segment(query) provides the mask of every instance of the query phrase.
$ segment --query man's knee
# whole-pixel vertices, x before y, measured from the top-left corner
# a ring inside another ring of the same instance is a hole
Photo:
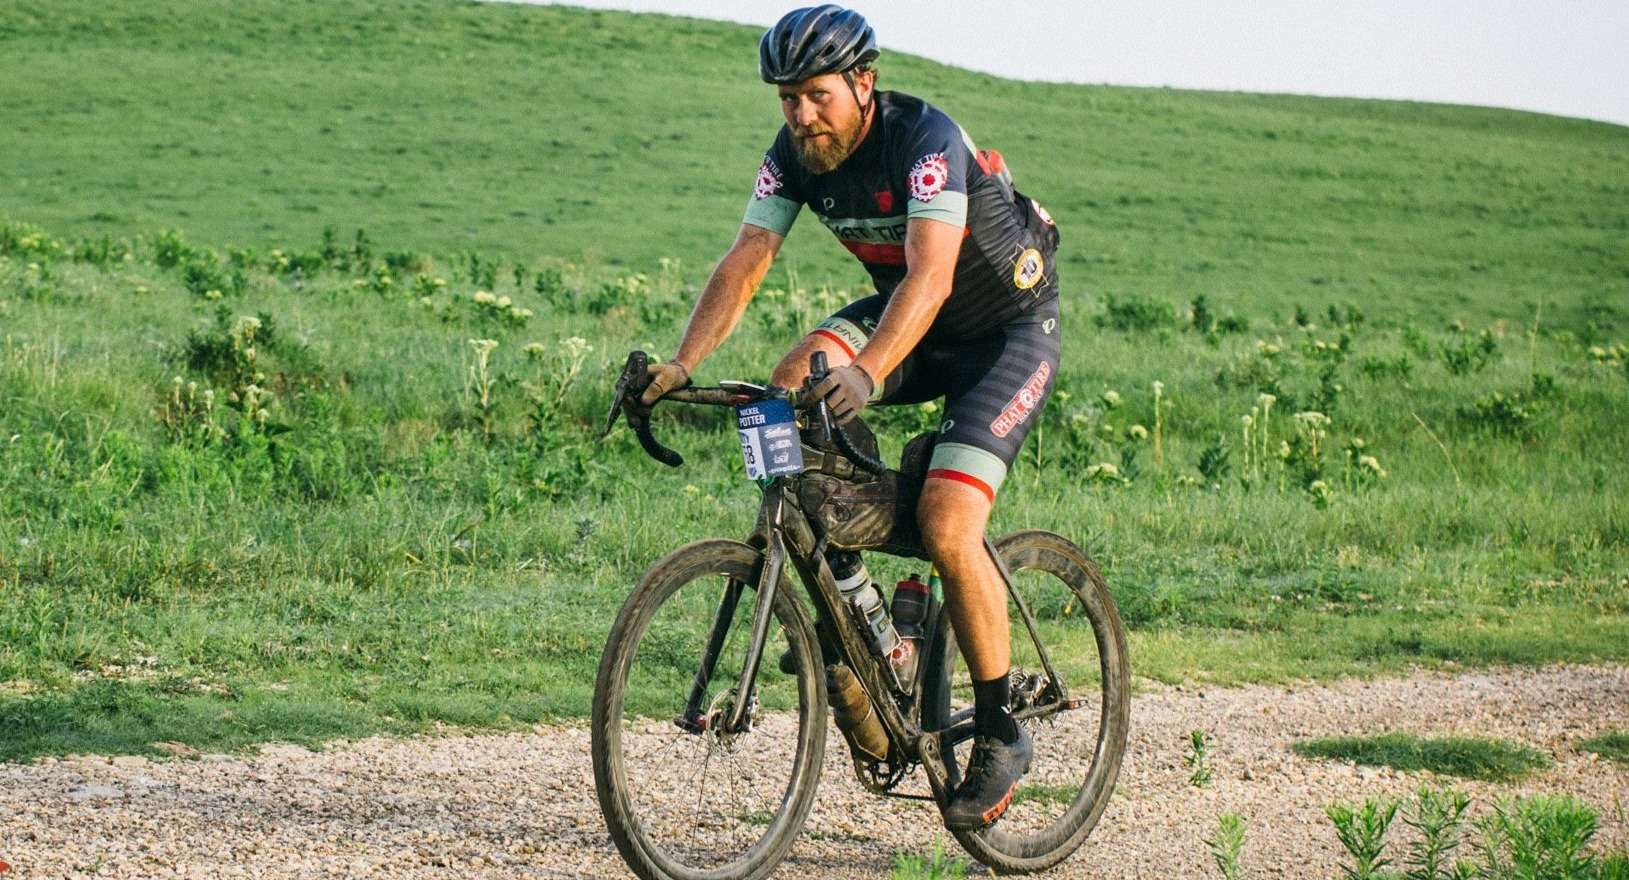
[[[979,489],[955,480],[935,477],[926,480],[916,511],[917,521],[925,549],[936,558],[946,551],[965,547],[971,544],[981,544],[991,505],[990,501]]]

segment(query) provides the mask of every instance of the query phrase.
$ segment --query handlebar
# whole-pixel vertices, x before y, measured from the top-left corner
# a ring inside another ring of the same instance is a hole
[[[833,423],[824,400],[817,401],[812,408],[800,398],[805,391],[829,372],[825,352],[816,351],[811,355],[810,376],[803,392],[797,389],[786,390],[743,383],[721,383],[718,387],[688,386],[666,392],[658,399],[707,405],[736,406],[784,395],[795,409],[813,410],[818,418],[823,433],[833,441],[841,453],[863,470],[880,477],[888,468],[885,463],[857,448],[843,427]],[[656,441],[649,424],[653,406],[640,401],[639,390],[649,364],[649,356],[643,351],[631,351],[615,386],[614,396],[601,437],[606,436],[614,426],[618,415],[624,415],[644,451],[654,459],[671,467],[683,465],[684,456]]]

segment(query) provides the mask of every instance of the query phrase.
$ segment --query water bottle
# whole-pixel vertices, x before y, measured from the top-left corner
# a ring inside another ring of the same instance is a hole
[[[862,621],[868,645],[879,658],[890,659],[900,643],[900,637],[890,619],[882,597],[873,582],[858,553],[841,551],[828,554],[827,560],[842,597],[857,619]]]
[[[898,582],[891,603],[891,614],[900,642],[891,657],[897,678],[908,693],[914,686],[920,661],[920,652],[923,635],[922,626],[927,614],[929,587],[914,573],[907,579]]]
[[[826,668],[829,700],[838,728],[850,745],[855,755],[863,760],[884,761],[889,753],[889,741],[871,702],[853,672],[846,665],[838,664]]]

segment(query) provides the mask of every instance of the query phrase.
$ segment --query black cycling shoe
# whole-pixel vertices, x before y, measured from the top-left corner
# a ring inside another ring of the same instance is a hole
[[[945,826],[952,831],[971,831],[988,826],[1001,817],[1010,804],[1020,779],[1030,768],[1033,755],[1033,739],[1029,732],[1020,727],[1018,740],[1009,745],[994,737],[977,736],[965,778],[952,795],[943,816]]]

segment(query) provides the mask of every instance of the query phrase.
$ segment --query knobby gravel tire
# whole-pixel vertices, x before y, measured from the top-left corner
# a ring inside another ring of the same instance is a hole
[[[1070,856],[1084,843],[1104,811],[1113,792],[1123,758],[1129,727],[1130,677],[1126,633],[1112,597],[1098,569],[1084,551],[1068,539],[1046,530],[1029,530],[1013,533],[995,542],[998,553],[1016,579],[1024,571],[1040,571],[1058,578],[1073,592],[1091,626],[1098,653],[1101,683],[1097,698],[1101,700],[1095,747],[1089,756],[1082,755],[1083,782],[1073,800],[1049,830],[1017,835],[998,822],[982,830],[953,833],[961,845],[977,860],[1000,874],[1020,874],[1047,870]],[[951,677],[957,656],[954,637],[947,623],[930,651],[925,713],[934,712],[941,724],[947,719]],[[1027,638],[1021,620],[1012,619],[1014,639]],[[1035,731],[1038,748],[1048,731],[1044,725]],[[1083,683],[1073,682],[1071,696],[1082,696]],[[1050,652],[1057,655],[1057,647],[1048,644]]]
[[[624,604],[613,625],[599,666],[593,704],[591,747],[598,799],[611,836],[631,870],[645,880],[756,880],[769,874],[786,855],[808,817],[821,773],[826,733],[826,692],[817,638],[807,612],[791,593],[799,583],[783,576],[774,607],[774,615],[799,663],[796,684],[798,694],[796,752],[779,808],[765,824],[762,836],[738,858],[719,866],[684,865],[648,834],[644,818],[636,810],[624,760],[624,711],[630,670],[645,634],[658,609],[685,584],[714,578],[721,588],[728,577],[746,584],[735,619],[744,643],[748,633],[762,553],[741,542],[718,539],[687,544],[662,558],[645,574]],[[713,681],[727,685],[737,680],[741,669],[719,665]],[[775,665],[778,650],[766,650],[761,669]],[[693,647],[698,662],[706,639],[700,638]],[[688,686],[676,696],[681,703]],[[769,734],[756,730],[746,736]]]

